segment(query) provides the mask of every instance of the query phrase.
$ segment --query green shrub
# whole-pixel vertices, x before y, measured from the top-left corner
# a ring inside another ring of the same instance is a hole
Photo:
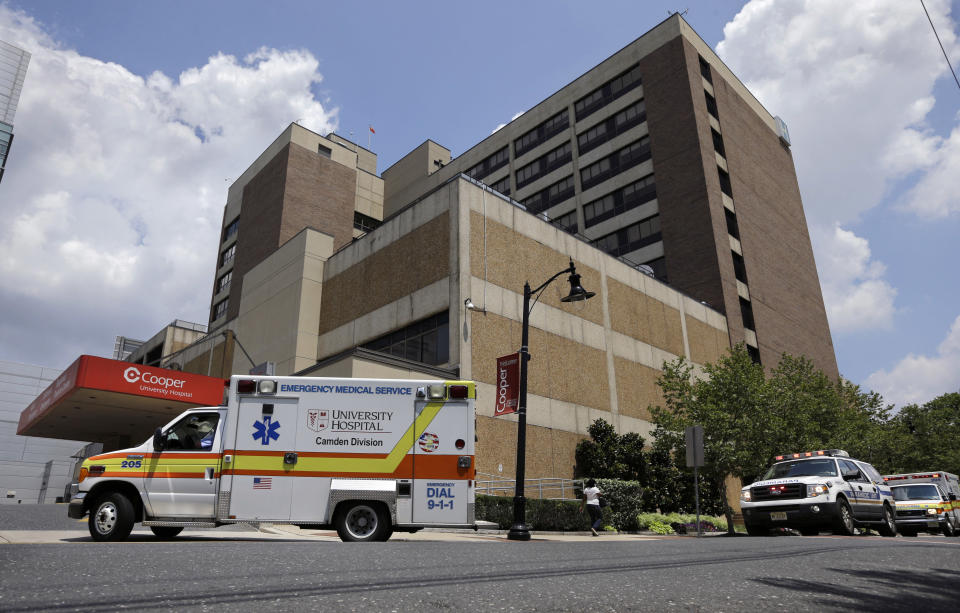
[[[637,520],[637,516],[642,507],[642,501],[644,489],[639,482],[613,479],[597,479],[597,486],[601,491],[604,498],[609,502],[609,506],[604,509],[604,519],[619,531],[636,531],[640,529]]]
[[[654,533],[663,535],[674,534],[673,528],[667,523],[658,520],[654,520],[656,521],[651,522],[648,527],[650,531],[654,532]]]
[[[580,501],[539,499],[527,499],[525,505],[525,521],[533,530],[556,531],[586,531],[590,528],[589,516],[586,512],[580,513]],[[514,524],[513,497],[482,495],[476,495],[475,514],[476,519],[496,523],[499,529],[508,529]]]

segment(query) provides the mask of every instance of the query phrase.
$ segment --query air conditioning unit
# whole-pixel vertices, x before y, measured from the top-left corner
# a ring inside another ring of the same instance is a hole
[[[775,116],[774,118],[777,128],[777,132],[780,140],[785,146],[790,147],[791,143],[788,128],[784,120],[778,116]]]

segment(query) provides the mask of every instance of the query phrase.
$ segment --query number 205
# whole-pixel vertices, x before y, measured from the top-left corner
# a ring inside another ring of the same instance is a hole
[[[141,460],[135,460],[125,461],[127,460],[121,462],[121,468],[139,468],[143,465]]]

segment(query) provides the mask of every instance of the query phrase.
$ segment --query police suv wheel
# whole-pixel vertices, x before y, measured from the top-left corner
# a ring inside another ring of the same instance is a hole
[[[346,505],[338,514],[338,518],[335,522],[337,531],[342,541],[349,542],[365,542],[384,541],[388,539],[392,532],[389,518],[381,505],[375,503],[359,502],[353,502]]]
[[[111,493],[99,499],[91,509],[88,524],[89,532],[95,541],[123,541],[130,533],[134,523],[134,505],[121,493]]]
[[[894,515],[889,506],[885,504],[883,506],[883,522],[878,529],[881,535],[885,537],[893,537],[897,536],[897,529],[894,517]]]
[[[848,502],[844,499],[840,498],[837,502],[837,509],[838,517],[836,529],[836,533],[844,535],[851,536],[855,534],[855,527],[852,512]]]
[[[176,537],[183,529],[183,527],[159,526],[151,526],[150,528],[154,535],[162,539],[170,539]]]

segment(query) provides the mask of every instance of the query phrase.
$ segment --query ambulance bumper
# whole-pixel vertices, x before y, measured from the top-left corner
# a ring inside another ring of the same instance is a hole
[[[82,519],[86,514],[84,506],[84,501],[85,493],[77,493],[70,501],[68,507],[68,517],[75,519]]]
[[[782,504],[763,506],[742,507],[742,512],[745,523],[759,527],[789,527],[822,525],[833,522],[837,517],[837,507],[835,502],[819,502],[804,504]]]

